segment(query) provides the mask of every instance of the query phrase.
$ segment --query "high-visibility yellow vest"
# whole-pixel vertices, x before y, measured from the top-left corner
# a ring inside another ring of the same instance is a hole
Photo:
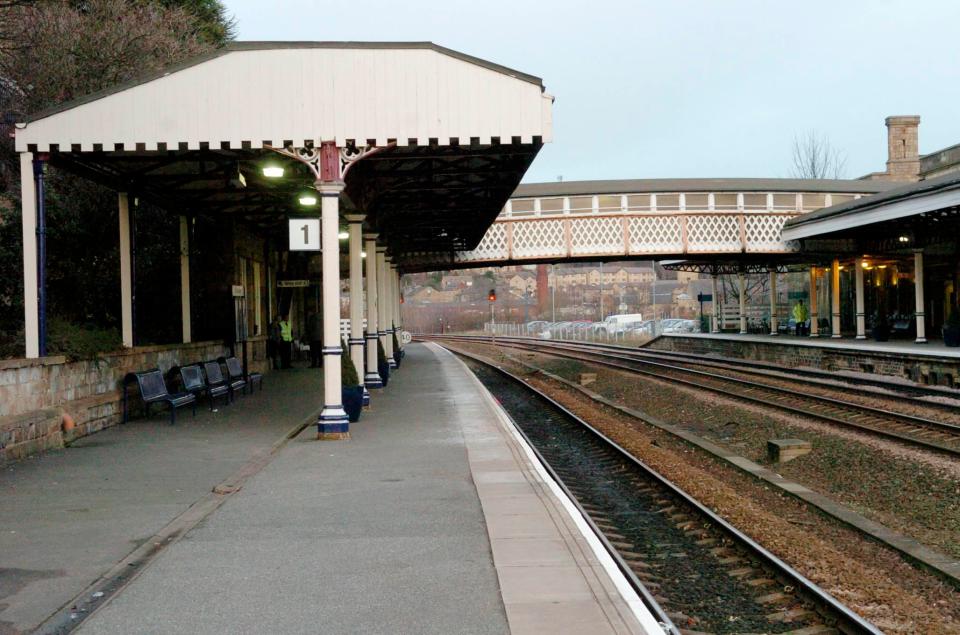
[[[280,321],[279,324],[280,330],[281,340],[287,342],[292,342],[292,329],[290,323],[287,321]]]
[[[800,323],[806,321],[809,315],[806,306],[798,303],[793,307],[793,315],[795,322]]]

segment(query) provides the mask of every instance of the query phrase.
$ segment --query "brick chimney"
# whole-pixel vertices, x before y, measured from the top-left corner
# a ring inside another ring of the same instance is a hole
[[[900,181],[919,181],[920,166],[918,138],[919,116],[889,116],[885,121],[888,131],[888,159],[885,180]]]

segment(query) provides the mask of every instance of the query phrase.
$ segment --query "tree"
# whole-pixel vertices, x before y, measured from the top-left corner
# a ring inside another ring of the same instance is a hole
[[[38,110],[148,74],[216,48],[233,35],[233,26],[219,0],[47,0],[40,2],[0,0],[0,355],[17,353],[3,342],[22,344],[22,271],[20,223],[19,164],[13,146],[13,123]],[[63,171],[49,169],[47,183],[48,315],[76,325],[95,328],[115,328],[119,317],[116,193]],[[143,205],[137,223],[138,247],[138,303],[176,303],[167,272],[174,270],[177,255],[176,218]],[[176,331],[176,325],[166,324],[158,317],[170,314],[144,305],[138,312],[148,339],[163,340]]]
[[[838,179],[844,176],[846,164],[846,158],[843,152],[833,147],[825,136],[815,131],[809,131],[805,134],[794,138],[792,153],[793,166],[791,172],[793,178],[816,179]]]

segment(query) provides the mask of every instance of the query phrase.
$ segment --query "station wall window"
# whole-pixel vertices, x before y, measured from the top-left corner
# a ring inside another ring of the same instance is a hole
[[[580,214],[592,212],[592,197],[570,197],[570,209],[572,213],[578,213]]]
[[[803,198],[803,204],[805,209],[818,209],[824,207],[825,203],[825,195],[822,193],[804,193]]]
[[[621,207],[621,197],[618,195],[614,196],[606,195],[604,196],[599,196],[598,206],[600,212],[620,211]]]
[[[689,193],[685,194],[685,205],[687,210],[704,210],[708,209],[708,193]]]
[[[541,212],[554,214],[563,212],[563,198],[545,198],[540,201]]]
[[[766,193],[758,193],[752,192],[743,194],[744,202],[744,208],[753,210],[762,209],[766,209]]]
[[[737,193],[722,192],[722,193],[715,193],[715,210],[733,210],[737,209]]]
[[[534,199],[515,199],[511,201],[512,209],[512,216],[526,216],[533,215],[534,211]]]
[[[636,210],[648,210],[650,207],[650,194],[635,194],[627,196],[629,209]]]
[[[679,194],[657,194],[657,207],[658,211],[671,210],[679,210]]]
[[[832,194],[832,205],[836,205],[854,200],[854,196],[850,194]]]
[[[796,209],[796,193],[774,193],[773,198],[774,209]]]

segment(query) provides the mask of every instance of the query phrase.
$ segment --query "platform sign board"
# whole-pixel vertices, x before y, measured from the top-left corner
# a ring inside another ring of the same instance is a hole
[[[787,293],[788,300],[803,300],[807,299],[808,295],[808,291],[791,291]]]
[[[310,280],[302,280],[286,279],[284,280],[277,280],[277,288],[305,288],[310,286]]]
[[[712,302],[713,298],[712,294],[698,293],[697,297],[699,302]]]
[[[320,218],[291,218],[288,220],[289,226],[289,251],[320,251]]]

